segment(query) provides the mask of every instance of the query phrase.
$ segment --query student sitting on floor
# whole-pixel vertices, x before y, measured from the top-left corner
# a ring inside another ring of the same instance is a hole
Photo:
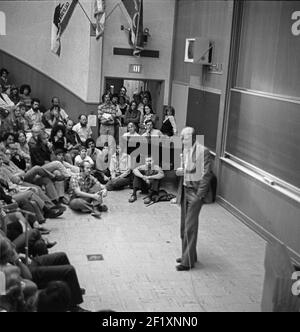
[[[94,162],[90,156],[88,156],[87,152],[87,148],[84,146],[80,146],[79,150],[80,152],[80,154],[75,157],[74,165],[78,167],[80,167],[84,161],[85,161],[89,162],[92,167],[94,166]]]
[[[129,200],[130,204],[137,200],[137,191],[141,189],[143,193],[149,193],[147,197],[145,198],[144,203],[149,205],[152,201],[152,197],[158,193],[161,179],[164,178],[164,172],[159,166],[154,164],[152,157],[145,157],[145,165],[142,165],[134,169],[133,174],[134,174],[133,187],[133,193]]]
[[[116,153],[112,155],[110,163],[111,180],[107,183],[106,187],[108,191],[115,191],[123,189],[131,184],[131,161],[130,157],[127,153],[122,151],[121,144],[116,149]]]
[[[84,213],[91,213],[92,216],[96,218],[101,218],[101,212],[105,212],[108,210],[107,206],[103,205],[103,197],[106,197],[107,193],[106,187],[102,185],[91,175],[92,169],[91,165],[88,161],[84,161],[81,166],[81,171],[79,175],[72,176],[70,184],[71,192],[71,200],[69,205],[72,210],[77,211]]]

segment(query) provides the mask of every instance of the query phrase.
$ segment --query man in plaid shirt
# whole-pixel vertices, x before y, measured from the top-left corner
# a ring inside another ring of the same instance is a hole
[[[84,213],[89,213],[96,218],[101,218],[101,212],[105,212],[108,210],[107,206],[103,204],[103,198],[107,196],[107,191],[105,186],[101,185],[99,181],[91,175],[92,166],[89,162],[86,161],[82,164],[80,173],[72,176],[70,182],[71,195],[70,208],[76,211]]]

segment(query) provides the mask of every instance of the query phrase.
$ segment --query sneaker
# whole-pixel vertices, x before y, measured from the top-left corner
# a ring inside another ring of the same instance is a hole
[[[93,211],[91,214],[91,216],[95,217],[93,218],[101,219],[101,213],[96,211]]]
[[[133,202],[137,201],[137,196],[136,195],[132,195],[129,200],[129,203],[135,203]]]

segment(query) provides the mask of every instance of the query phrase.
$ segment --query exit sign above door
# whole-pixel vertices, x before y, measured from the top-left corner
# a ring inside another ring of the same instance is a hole
[[[138,64],[131,64],[129,67],[129,73],[141,73],[142,69],[142,66]]]

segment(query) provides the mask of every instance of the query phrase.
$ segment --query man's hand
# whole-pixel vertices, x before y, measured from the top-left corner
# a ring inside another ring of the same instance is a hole
[[[143,177],[143,178],[146,183],[149,184],[150,184],[150,177],[146,176]]]
[[[100,197],[101,196],[97,193],[92,195],[92,199],[96,201],[99,201]]]
[[[108,193],[106,188],[102,190],[102,195],[103,199],[105,196],[106,198]]]

